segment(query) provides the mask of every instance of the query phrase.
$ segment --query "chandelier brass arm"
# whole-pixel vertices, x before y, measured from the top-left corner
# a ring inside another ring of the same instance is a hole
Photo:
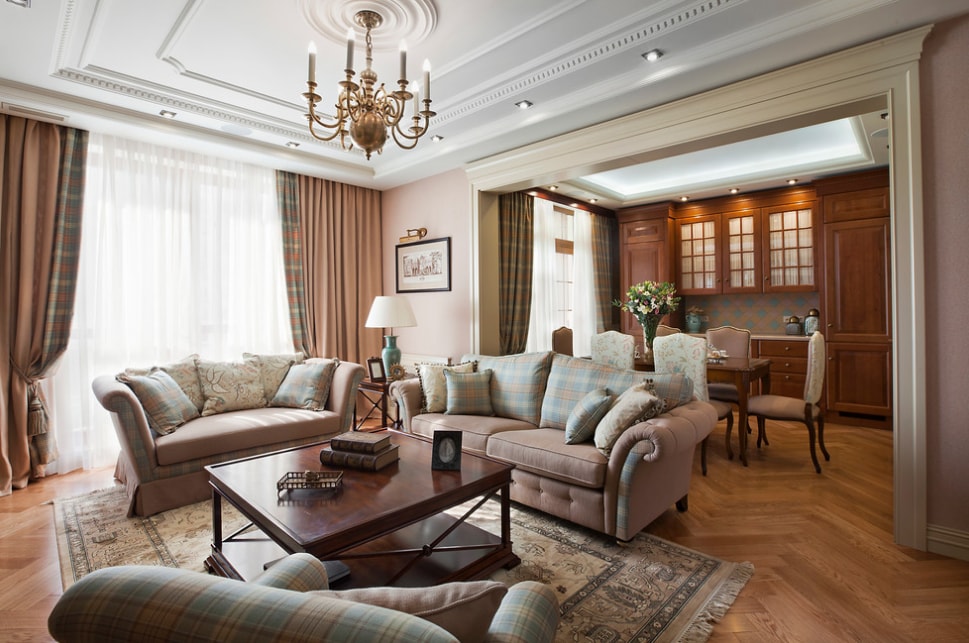
[[[354,43],[352,29],[348,36],[346,78],[338,83],[341,89],[335,105],[335,114],[330,122],[318,113],[317,106],[323,98],[316,92],[315,69],[315,47],[311,44],[309,54],[309,71],[306,91],[302,95],[307,102],[308,110],[306,114],[310,132],[314,138],[326,142],[339,138],[341,147],[349,152],[356,145],[362,148],[369,160],[373,152],[380,154],[388,137],[388,128],[395,143],[402,149],[413,149],[421,137],[428,131],[431,118],[436,115],[430,108],[430,68],[426,60],[424,68],[424,99],[419,101],[417,88],[413,93],[409,89],[410,83],[406,78],[406,50],[402,42],[400,57],[400,76],[397,90],[388,91],[382,83],[377,87],[377,75],[372,68],[372,43],[371,30],[382,23],[381,15],[366,10],[356,13],[355,22],[366,29],[366,67],[360,74],[360,84],[354,82],[355,72],[352,67]],[[405,114],[408,103],[414,100],[410,127],[406,126]],[[423,109],[418,109],[422,101]]]

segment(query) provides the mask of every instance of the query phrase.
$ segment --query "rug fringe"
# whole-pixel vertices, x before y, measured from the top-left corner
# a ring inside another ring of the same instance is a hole
[[[738,563],[728,578],[707,602],[693,620],[690,625],[677,640],[680,643],[702,643],[708,640],[712,634],[714,624],[720,621],[732,605],[739,593],[754,574],[754,567],[750,562]]]

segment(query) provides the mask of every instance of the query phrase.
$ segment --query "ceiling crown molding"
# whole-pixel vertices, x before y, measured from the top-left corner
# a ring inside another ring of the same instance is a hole
[[[434,32],[438,19],[437,8],[432,0],[351,0],[344,2],[321,2],[317,0],[298,0],[299,11],[314,30],[330,41],[339,44],[346,43],[348,29],[352,28],[358,34],[361,29],[353,19],[357,13],[364,10],[373,11],[379,14],[383,20],[382,24],[372,32],[373,47],[375,51],[396,50],[402,38],[411,46],[421,42]]]

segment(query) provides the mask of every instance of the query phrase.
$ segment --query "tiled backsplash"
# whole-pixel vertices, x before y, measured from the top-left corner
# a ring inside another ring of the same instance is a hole
[[[819,292],[803,292],[801,293],[777,293],[738,295],[696,296],[684,296],[680,307],[684,311],[693,305],[704,309],[704,320],[703,329],[725,325],[749,329],[754,332],[785,334],[784,318],[795,314],[801,320],[812,307],[820,310]]]

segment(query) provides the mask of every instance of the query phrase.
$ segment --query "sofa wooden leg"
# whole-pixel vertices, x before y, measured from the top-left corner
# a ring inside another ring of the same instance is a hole
[[[676,507],[678,511],[682,512],[686,512],[688,509],[688,495],[684,495],[682,498],[676,501]]]

